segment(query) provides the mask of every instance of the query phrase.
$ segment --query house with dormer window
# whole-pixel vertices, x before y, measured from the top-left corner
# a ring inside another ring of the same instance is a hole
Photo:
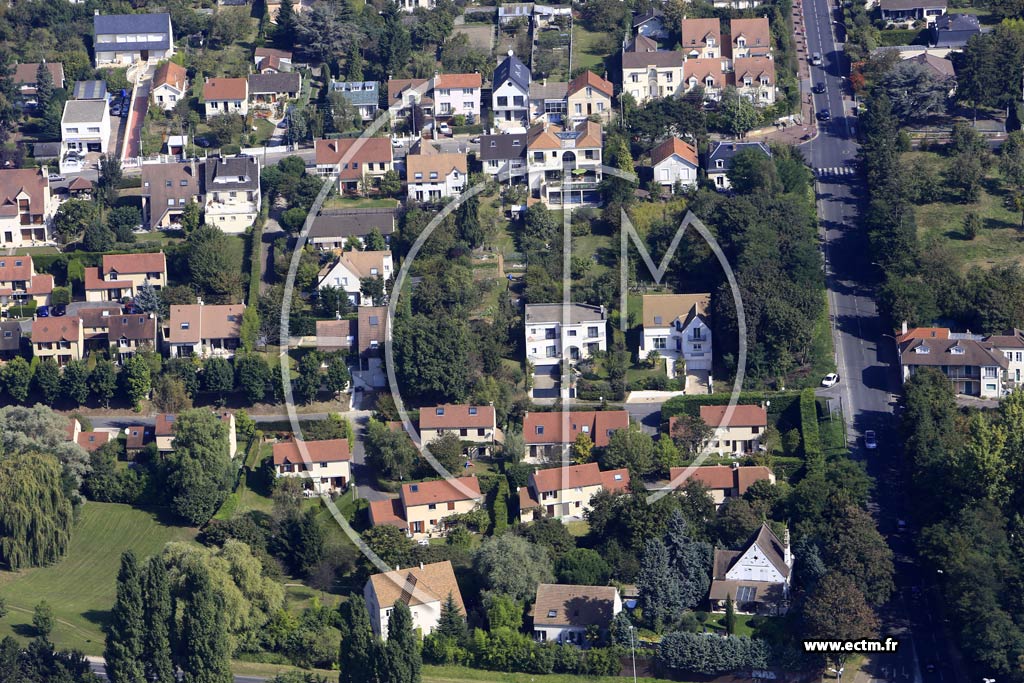
[[[1010,362],[1003,351],[980,335],[952,332],[944,328],[916,328],[903,333],[897,337],[900,356],[901,372],[904,382],[914,376],[921,368],[930,367],[940,371],[949,379],[955,392],[964,395],[995,399],[1002,395],[1003,385]]]
[[[538,470],[530,473],[527,486],[519,488],[520,520],[525,523],[542,517],[582,519],[589,509],[592,497],[602,491],[616,492],[627,491],[629,486],[629,472],[625,468],[601,472],[597,462]]]
[[[214,356],[226,358],[233,357],[235,351],[240,345],[240,331],[242,318],[245,308],[245,304],[215,305],[192,304],[170,306],[169,316],[163,327],[162,337],[168,356],[172,358],[196,355],[203,358]]]
[[[727,84],[725,64],[722,58],[696,58],[687,60],[683,65],[683,92],[689,92],[698,87],[703,88],[705,100],[714,101],[719,100]]]
[[[677,372],[692,374],[697,372],[710,373],[713,365],[712,342],[712,333],[708,323],[709,293],[693,294],[666,294],[644,295],[642,299],[642,323],[643,331],[639,352],[639,357],[644,358],[654,350],[666,360],[666,369],[669,377],[675,377]]]
[[[0,255],[0,308],[13,304],[23,304],[33,300],[38,305],[48,305],[54,285],[54,277],[49,274],[36,274],[31,254],[20,256]]]
[[[403,484],[398,498],[370,502],[369,510],[370,519],[373,526],[388,525],[398,527],[412,537],[418,539],[442,534],[448,529],[444,518],[469,512],[484,502],[477,477],[471,476],[458,478]]]
[[[467,180],[468,165],[466,155],[458,153],[441,153],[428,151],[429,145],[423,142],[422,150],[428,153],[410,154],[406,157],[407,189],[409,199],[421,202],[431,202],[461,194]]]
[[[551,584],[538,584],[533,609],[533,635],[536,641],[575,645],[581,648],[588,648],[593,644],[587,635],[596,631],[602,637],[606,636],[615,615],[622,611],[622,600],[617,588],[613,586],[594,586]]]
[[[311,441],[300,441],[292,440],[276,443],[273,447],[274,470],[277,477],[303,477],[308,479],[311,489],[318,493],[344,490],[352,479],[351,472],[351,455],[348,439],[338,439]]]
[[[232,157],[211,157],[205,161],[205,221],[229,234],[239,234],[251,227],[260,211],[262,198],[260,186],[260,163],[255,157],[239,155]]]
[[[488,454],[493,443],[503,441],[501,433],[496,426],[496,413],[493,405],[475,405],[445,404],[441,405],[421,407],[419,414],[419,429],[421,442],[427,445],[446,434],[453,434],[466,444],[465,452],[471,456]]]
[[[158,290],[167,285],[167,271],[166,258],[163,252],[154,253],[103,255],[101,267],[85,268],[85,287],[86,301],[93,302],[117,301],[136,296],[140,287],[147,282]]]
[[[722,612],[729,598],[733,601],[737,612],[768,615],[782,615],[788,612],[791,576],[794,560],[790,547],[788,529],[783,539],[779,538],[765,521],[740,550],[714,549],[713,578],[709,594],[711,611]]]
[[[733,60],[751,57],[770,57],[772,53],[770,24],[766,17],[748,19],[732,19],[730,23],[731,31],[731,55]]]
[[[681,23],[681,45],[686,59],[718,59],[722,58],[721,33],[720,22],[718,18],[682,18]]]
[[[51,222],[57,208],[58,203],[51,194],[49,181],[45,169],[1,169],[0,174],[0,247],[5,249],[30,246],[49,240]]]
[[[629,413],[624,410],[606,411],[538,412],[527,412],[524,417],[523,434],[526,450],[523,460],[530,463],[553,462],[561,462],[563,455],[572,445],[580,434],[588,435],[595,447],[602,448],[608,445],[611,436],[615,431],[629,428]]]
[[[392,255],[390,251],[347,251],[342,253],[336,262],[326,267],[320,274],[318,290],[327,287],[335,287],[344,290],[353,306],[373,305],[373,301],[363,296],[361,292],[362,280],[378,277],[385,281],[385,294],[386,290],[386,283],[394,276]]]
[[[746,97],[754,104],[760,106],[768,106],[776,102],[776,77],[774,60],[768,57],[760,56],[735,59],[733,77],[738,93],[742,96]]]

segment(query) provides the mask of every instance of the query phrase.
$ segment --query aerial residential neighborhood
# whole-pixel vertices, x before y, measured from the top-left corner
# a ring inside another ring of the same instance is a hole
[[[1024,683],[1020,545],[1024,450],[1024,249],[1024,9],[1011,3],[932,0],[780,0],[511,2],[429,0],[10,0],[0,13],[0,680],[37,682],[388,683],[632,681],[927,683]]]

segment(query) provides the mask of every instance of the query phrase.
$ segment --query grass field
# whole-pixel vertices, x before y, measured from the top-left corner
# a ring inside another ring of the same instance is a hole
[[[323,208],[328,209],[363,208],[392,208],[396,207],[398,203],[396,200],[387,198],[358,198],[331,196],[324,203]]]
[[[916,206],[915,211],[919,234],[923,244],[934,242],[952,254],[964,269],[975,265],[987,268],[997,265],[1015,263],[1024,264],[1024,233],[1021,229],[1021,215],[1005,206],[1008,192],[1002,185],[994,164],[990,164],[979,201],[974,203],[960,203],[957,196],[944,196],[940,201]],[[942,174],[951,163],[950,159],[934,152],[909,152],[902,157],[914,168],[928,169],[933,173]],[[982,219],[983,227],[974,240],[967,240],[963,233],[964,217],[970,212],[976,212]]]
[[[140,559],[158,553],[167,542],[192,540],[197,532],[193,528],[164,525],[155,512],[137,509],[125,505],[89,502],[82,508],[80,518],[74,529],[67,557],[57,565],[0,574],[0,595],[6,599],[9,611],[0,621],[0,636],[12,635],[31,638],[32,607],[45,598],[53,608],[56,623],[52,638],[60,647],[72,647],[93,655],[101,654],[103,647],[102,626],[114,601],[116,578],[122,552],[131,548]]]
[[[579,68],[584,67],[593,71],[603,77],[605,55],[600,45],[606,34],[590,32],[577,23],[573,25],[573,36],[571,66],[573,72]]]

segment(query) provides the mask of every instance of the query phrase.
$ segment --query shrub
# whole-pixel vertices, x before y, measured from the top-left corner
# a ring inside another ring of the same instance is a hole
[[[818,422],[817,405],[813,387],[802,391],[800,395],[800,406],[801,432],[803,437],[804,455],[808,473],[824,466],[824,458]]]

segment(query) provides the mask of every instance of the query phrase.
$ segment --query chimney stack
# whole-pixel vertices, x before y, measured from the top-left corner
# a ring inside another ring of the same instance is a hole
[[[903,335],[907,334],[908,330],[907,320],[903,320],[902,323],[901,327],[902,333]]]

